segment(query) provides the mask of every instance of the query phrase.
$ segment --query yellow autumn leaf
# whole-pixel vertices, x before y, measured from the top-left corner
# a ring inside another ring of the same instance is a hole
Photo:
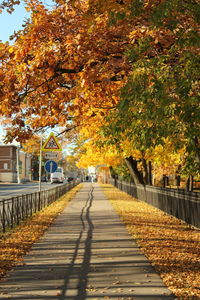
[[[30,7],[25,7],[25,10],[28,12],[30,12],[31,8],[30,10]]]
[[[9,47],[8,51],[9,53],[13,53],[14,51],[14,47]]]

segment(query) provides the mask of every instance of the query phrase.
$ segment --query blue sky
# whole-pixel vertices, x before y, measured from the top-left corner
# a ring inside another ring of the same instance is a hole
[[[25,18],[28,18],[28,14],[24,8],[23,5],[18,5],[15,7],[15,11],[11,14],[7,13],[5,9],[2,13],[1,15],[0,13],[0,40],[3,42],[9,41],[9,36],[13,34],[13,32],[21,29],[22,27],[23,22]],[[0,141],[1,141],[3,133],[1,126],[1,123],[0,125]]]
[[[4,41],[2,42],[9,41],[9,36],[13,34],[13,32],[21,29],[22,27],[23,21],[29,16],[25,9],[24,8],[22,3],[21,5],[19,5],[15,6],[15,11],[11,14],[7,13],[5,9],[2,13],[1,15],[0,13],[0,40]]]

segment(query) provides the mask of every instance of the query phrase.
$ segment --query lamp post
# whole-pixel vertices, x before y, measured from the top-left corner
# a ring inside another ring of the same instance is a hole
[[[16,153],[17,168],[17,183],[20,184],[20,179],[19,164],[19,155],[20,147],[17,146]]]

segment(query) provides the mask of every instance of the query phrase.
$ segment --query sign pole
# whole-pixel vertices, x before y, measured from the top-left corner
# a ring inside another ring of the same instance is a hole
[[[20,151],[18,147],[17,146],[16,153],[17,167],[17,183],[20,184],[20,177],[19,162],[19,151]]]
[[[51,178],[53,171],[52,173],[53,163],[52,161],[50,164],[50,178]]]
[[[40,151],[39,166],[39,193],[41,190],[41,180],[42,166],[42,138],[41,136],[40,145]]]

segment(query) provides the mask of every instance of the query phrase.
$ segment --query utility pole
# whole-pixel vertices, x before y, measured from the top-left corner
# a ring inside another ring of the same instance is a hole
[[[20,149],[17,145],[16,153],[17,167],[17,183],[20,184],[20,173],[19,170],[20,172],[19,167],[19,153]]]
[[[43,141],[41,136],[40,145],[40,151],[39,166],[39,193],[41,190],[41,180],[42,166],[42,145]]]

